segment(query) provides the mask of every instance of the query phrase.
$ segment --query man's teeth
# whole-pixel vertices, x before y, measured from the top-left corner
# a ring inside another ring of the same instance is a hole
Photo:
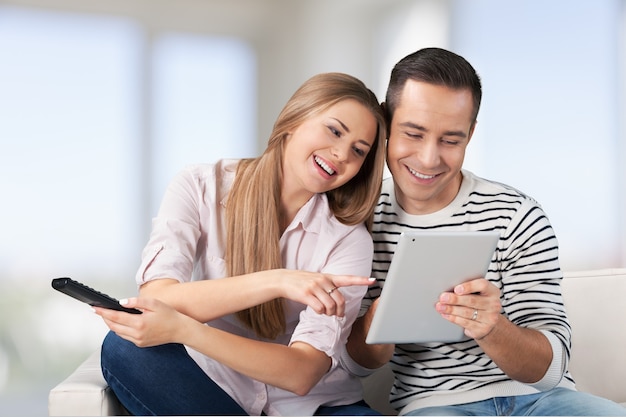
[[[316,156],[314,159],[316,163],[330,175],[332,175],[336,172],[328,166],[325,162],[318,157]]]
[[[408,168],[411,173],[412,174],[417,177],[421,179],[431,179],[435,177],[435,175],[425,175],[418,172],[410,168]]]

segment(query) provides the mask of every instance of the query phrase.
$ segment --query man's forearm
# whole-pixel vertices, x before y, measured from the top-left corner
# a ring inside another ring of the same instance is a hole
[[[490,334],[477,342],[485,352],[511,379],[526,383],[535,383],[543,378],[552,361],[553,355],[551,344],[542,333],[536,330],[520,327],[511,322],[503,316],[500,316],[498,324]]]
[[[358,318],[352,326],[352,330],[347,343],[347,350],[351,358],[361,366],[371,369],[376,369],[386,364],[391,358],[394,351],[395,345],[391,344],[373,344],[371,345],[364,343],[371,323],[371,316],[374,316],[368,312],[362,317]]]

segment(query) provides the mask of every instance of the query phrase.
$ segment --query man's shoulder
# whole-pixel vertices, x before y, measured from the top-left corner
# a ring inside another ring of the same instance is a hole
[[[503,196],[512,201],[527,201],[537,205],[537,202],[534,198],[517,188],[506,183],[482,177],[477,175],[470,171],[463,170],[464,181],[462,187],[469,196],[482,196],[488,199],[493,199],[499,196]]]
[[[379,203],[382,202],[390,200],[394,194],[394,182],[393,177],[390,176],[383,179],[379,201]]]

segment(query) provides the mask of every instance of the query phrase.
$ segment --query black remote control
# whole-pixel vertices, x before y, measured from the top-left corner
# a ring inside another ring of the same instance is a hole
[[[142,314],[140,310],[132,308],[127,308],[120,305],[118,300],[110,296],[97,291],[81,283],[66,277],[61,278],[56,278],[52,280],[52,287],[57,290],[66,294],[78,300],[86,303],[92,306],[100,307],[122,311],[134,314]]]

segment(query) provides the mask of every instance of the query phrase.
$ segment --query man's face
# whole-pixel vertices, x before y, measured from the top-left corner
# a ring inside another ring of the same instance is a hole
[[[387,147],[387,164],[394,178],[396,197],[401,207],[409,214],[426,214],[435,212],[448,205],[457,195],[462,179],[461,170],[467,145],[474,130],[472,93],[469,89],[455,90],[446,87],[408,80],[405,85],[399,102],[392,119]]]

